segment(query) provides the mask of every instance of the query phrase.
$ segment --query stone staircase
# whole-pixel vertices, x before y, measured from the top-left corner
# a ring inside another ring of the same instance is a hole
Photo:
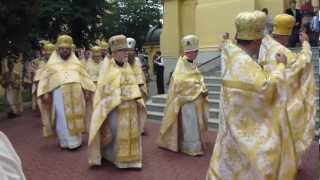
[[[209,123],[212,128],[218,128],[219,106],[220,91],[221,85],[220,87],[221,78],[217,77],[205,77],[205,81],[208,89],[209,91],[209,119]],[[166,100],[167,96],[168,95],[165,94],[161,95],[157,95],[152,97],[147,103],[148,115],[148,119],[156,120],[160,120],[161,121],[163,117],[163,113],[166,105]]]
[[[215,72],[204,73],[205,82],[209,91],[209,127],[214,128],[212,129],[217,129],[219,124],[219,101],[220,97],[221,81],[220,73],[218,69],[215,69]],[[165,94],[161,95],[158,95],[151,97],[147,104],[148,115],[148,119],[153,120],[161,121],[163,117],[166,104],[166,101],[167,95]],[[318,58],[314,57],[313,59],[314,69],[317,87],[317,95],[320,95],[319,94],[319,63]],[[317,118],[319,121],[319,96],[318,96],[316,102],[318,106],[317,107]],[[214,76],[209,76],[212,75]]]

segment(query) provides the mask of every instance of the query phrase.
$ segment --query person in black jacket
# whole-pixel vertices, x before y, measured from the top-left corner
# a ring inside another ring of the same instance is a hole
[[[164,66],[163,59],[161,55],[161,53],[159,50],[156,54],[156,58],[155,58],[154,62],[156,69],[157,85],[157,90],[158,94],[163,94],[165,93],[164,84]]]
[[[294,48],[299,41],[299,34],[301,26],[302,18],[302,17],[301,13],[299,9],[296,9],[296,1],[291,1],[290,6],[290,8],[286,10],[286,14],[292,15],[295,19],[296,22],[294,27],[293,30],[292,34],[289,40],[289,46]]]

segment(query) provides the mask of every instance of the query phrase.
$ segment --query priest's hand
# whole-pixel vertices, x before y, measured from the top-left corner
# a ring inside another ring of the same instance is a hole
[[[304,41],[309,42],[309,38],[307,34],[305,32],[301,32],[299,35],[299,39],[301,43],[306,42]]]
[[[49,105],[52,104],[53,100],[51,94],[47,94],[48,98],[47,96],[47,102]]]
[[[41,97],[42,101],[46,104],[51,104],[52,103],[52,99],[50,95],[51,94],[46,94],[42,96]]]
[[[224,42],[225,40],[229,40],[230,38],[230,33],[226,32],[223,34],[223,38]]]
[[[222,37],[222,40],[219,46],[220,50],[222,49],[225,44],[230,38],[230,34],[227,32],[225,32]]]
[[[207,97],[209,92],[208,91],[204,91],[206,92],[203,92],[203,96],[206,97]]]
[[[283,63],[285,66],[287,63],[287,58],[285,54],[281,53],[277,53],[276,56],[276,60],[278,64]]]
[[[92,95],[90,91],[84,91],[84,94],[86,102],[90,100]]]
[[[102,125],[100,133],[102,134],[100,134],[101,136],[101,142],[103,146],[105,146],[109,144],[112,140],[112,134],[111,129],[108,124],[107,122],[104,122]]]
[[[209,151],[210,149],[210,145],[208,132],[204,132],[203,135],[202,140],[203,138],[204,143],[203,141],[203,145],[204,151]]]

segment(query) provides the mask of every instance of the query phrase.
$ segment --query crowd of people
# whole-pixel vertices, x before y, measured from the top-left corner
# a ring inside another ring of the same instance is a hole
[[[294,180],[298,172],[302,156],[311,145],[315,135],[316,103],[315,104],[316,88],[311,58],[312,54],[308,35],[305,31],[299,32],[298,39],[303,49],[297,54],[289,49],[292,38],[299,23],[294,16],[283,14],[278,15],[273,19],[271,35],[266,35],[267,16],[262,11],[240,12],[235,21],[235,26],[237,31],[235,39],[224,36],[221,52],[222,80],[220,103],[220,119],[219,130],[207,175],[207,180],[226,179],[279,179]],[[47,137],[57,135],[61,148],[74,151],[82,146],[82,133],[89,132],[88,149],[88,166],[100,166],[103,158],[112,163],[118,168],[142,168],[142,135],[148,135],[143,128],[147,119],[146,104],[148,93],[144,71],[135,50],[135,40],[122,35],[117,35],[110,38],[108,42],[101,41],[91,49],[91,54],[84,53],[84,59],[79,59],[76,54],[72,37],[61,34],[54,45],[47,41],[43,47],[44,57],[32,61],[32,78],[34,108],[39,107],[43,126],[43,135]],[[213,140],[208,138],[208,91],[202,75],[196,64],[199,48],[199,38],[194,35],[188,35],[182,38],[181,45],[183,50],[171,78],[166,105],[157,143],[161,148],[191,156],[200,156],[207,152],[208,142]],[[14,115],[21,111],[14,89],[19,90],[22,80],[11,61],[7,61],[7,69],[1,81],[7,92],[7,99]],[[163,66],[163,59],[157,57],[156,62],[159,66]],[[307,6],[303,12],[307,16],[309,12]]]
[[[319,44],[320,23],[319,14],[319,7],[313,7],[311,0],[305,0],[298,9],[297,4],[295,0],[294,0],[292,1],[291,1],[288,9],[286,9],[285,13],[290,15],[294,17],[295,19],[295,23],[293,31],[290,37],[289,46],[290,47],[296,47],[299,42],[299,34],[301,31],[305,31],[308,35],[310,37],[309,41],[310,41],[311,46],[318,46]],[[270,16],[267,8],[262,9],[262,10],[267,16],[267,24],[265,30],[265,34],[271,34],[272,32],[273,26],[272,17]]]

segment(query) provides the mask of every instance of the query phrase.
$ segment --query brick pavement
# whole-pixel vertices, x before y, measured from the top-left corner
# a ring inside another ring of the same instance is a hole
[[[29,180],[129,180],[204,180],[209,163],[210,158],[212,153],[213,143],[211,144],[210,149],[205,156],[197,157],[191,157],[181,154],[171,152],[158,148],[155,142],[159,132],[159,124],[150,122],[147,125],[148,136],[143,137],[143,170],[123,170],[117,169],[111,164],[106,162],[100,167],[90,169],[87,164],[87,154],[85,145],[77,151],[73,152],[60,149],[56,138],[45,139],[41,137],[41,127],[40,118],[37,113],[27,112],[21,118],[7,120],[3,115],[0,115],[0,130],[4,132],[8,136],[22,160],[25,173]],[[316,144],[309,151],[303,162],[303,168],[300,174],[298,175],[297,180],[316,180],[317,175],[316,167],[319,157]],[[214,142],[215,133],[210,133],[210,137]],[[85,136],[85,143],[88,137]]]

